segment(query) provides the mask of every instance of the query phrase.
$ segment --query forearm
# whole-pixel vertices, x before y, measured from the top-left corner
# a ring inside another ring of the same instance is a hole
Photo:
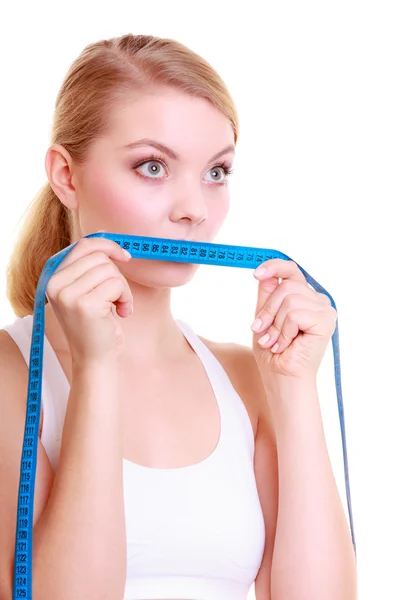
[[[273,389],[266,387],[274,425],[277,445],[279,472],[279,505],[271,577],[271,592],[273,600],[357,600],[357,578],[355,558],[350,532],[336,484],[326,444],[316,382],[282,381]]]
[[[123,483],[121,412],[119,402],[117,370],[109,366],[108,370],[74,372],[64,425],[59,463],[49,501],[34,530],[33,559],[33,598],[66,600],[78,598],[116,600],[123,597],[126,574],[126,550]]]

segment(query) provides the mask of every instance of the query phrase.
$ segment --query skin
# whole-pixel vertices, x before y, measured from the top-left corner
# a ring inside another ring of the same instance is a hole
[[[234,150],[229,150],[217,159],[209,160],[226,147],[234,145],[234,134],[229,121],[205,99],[192,97],[169,88],[161,88],[156,93],[128,99],[111,110],[109,131],[92,144],[87,161],[78,167],[63,146],[52,144],[46,155],[45,168],[50,183],[62,203],[73,212],[74,224],[73,242],[88,234],[100,230],[137,235],[212,242],[226,218],[229,208],[229,192],[226,175],[221,167],[214,166],[223,161],[232,166]],[[171,313],[171,288],[184,285],[192,279],[199,265],[132,259],[127,262],[116,261],[121,272],[127,280],[132,293],[134,305],[133,313],[120,321],[125,335],[127,359],[131,361],[155,361],[182,347],[182,334]],[[68,342],[49,305],[46,305],[46,320],[57,338],[59,352],[68,352]],[[128,149],[122,147],[144,138],[155,140],[169,147],[179,156],[177,160],[149,145]],[[164,163],[151,161],[133,170],[135,164],[149,159],[153,151]]]

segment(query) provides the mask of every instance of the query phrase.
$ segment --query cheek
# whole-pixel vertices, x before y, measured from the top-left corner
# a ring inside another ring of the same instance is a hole
[[[117,233],[124,233],[154,236],[154,228],[167,219],[173,203],[170,195],[163,186],[151,185],[144,183],[127,168],[118,168],[114,170],[99,162],[99,166],[92,164],[85,174],[85,178],[82,182],[82,193],[84,200],[80,214],[80,222],[85,233],[99,229]],[[218,232],[226,217],[230,206],[229,190],[225,189],[211,192],[211,197],[207,198],[208,211],[208,219],[204,226],[208,237],[212,237]]]
[[[81,213],[81,221],[85,221],[85,230],[95,229],[96,224],[100,224],[98,228],[116,232],[124,231],[138,223],[145,222],[151,218],[151,205],[137,181],[135,183],[135,177],[128,169],[127,173],[119,171],[114,173],[103,169],[92,169],[86,175],[83,188],[84,208]]]
[[[223,198],[219,198],[213,205],[213,203],[209,204],[209,224],[212,229],[214,236],[214,232],[218,232],[221,226],[225,220],[229,211],[230,205],[229,191],[227,191]]]

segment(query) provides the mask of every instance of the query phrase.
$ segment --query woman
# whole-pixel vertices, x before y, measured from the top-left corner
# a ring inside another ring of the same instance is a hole
[[[252,349],[232,343],[220,344],[198,337],[188,324],[173,319],[170,305],[171,289],[191,281],[197,265],[130,259],[115,242],[101,238],[80,239],[100,229],[116,233],[212,242],[229,210],[228,181],[238,134],[237,113],[224,83],[207,62],[176,41],[146,36],[125,36],[88,45],[69,69],[57,98],[51,144],[45,162],[48,181],[32,205],[8,266],[7,295],[18,318],[0,332],[2,423],[1,477],[4,484],[0,515],[1,597],[11,596],[17,500],[34,298],[39,277],[47,258],[75,241],[80,240],[50,279],[47,288],[42,408],[35,495],[33,554],[33,598],[167,599],[244,600],[253,581],[257,600],[356,598],[355,565],[350,535],[326,449],[316,387],[316,373],[335,328],[336,314],[326,296],[313,291],[293,261],[269,260],[260,272]]]

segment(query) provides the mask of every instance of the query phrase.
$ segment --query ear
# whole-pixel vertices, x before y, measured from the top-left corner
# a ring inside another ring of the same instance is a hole
[[[74,210],[78,208],[76,189],[72,182],[73,176],[72,170],[73,162],[71,156],[67,150],[62,145],[56,144],[52,144],[46,152],[45,163],[45,169],[50,184],[54,192],[63,204],[69,209]]]

